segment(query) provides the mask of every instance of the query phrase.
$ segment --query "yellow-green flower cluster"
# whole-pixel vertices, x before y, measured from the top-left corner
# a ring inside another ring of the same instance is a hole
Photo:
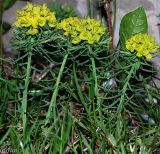
[[[138,34],[133,36],[129,39],[126,42],[126,48],[132,52],[136,52],[136,56],[138,57],[142,57],[143,56],[147,58],[147,59],[151,59],[152,58],[152,54],[150,53],[155,52],[159,49],[159,48],[158,44],[156,42],[154,37],[147,35],[149,34],[144,34],[140,33]]]
[[[47,22],[49,26],[50,27],[54,28],[57,24],[57,21],[54,12],[51,12],[47,6],[46,4],[40,5],[32,5],[31,3],[27,3],[27,5],[25,9],[23,10],[18,10],[17,13],[17,21],[13,24],[17,27],[23,28],[24,27],[29,28],[29,31],[28,29],[27,34],[29,34],[34,35],[38,33],[38,29],[39,27],[43,27]]]
[[[85,19],[81,19],[76,17],[70,17],[63,20],[58,24],[58,28],[64,30],[64,35],[69,36],[71,36],[71,41],[73,44],[77,44],[83,40],[89,42],[87,43],[92,44],[99,41],[102,36],[105,32],[105,30],[101,25],[100,21],[98,21],[94,19],[89,18]]]

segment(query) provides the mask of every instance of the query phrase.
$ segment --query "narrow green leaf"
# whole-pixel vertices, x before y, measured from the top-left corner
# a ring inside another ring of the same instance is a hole
[[[117,143],[115,138],[112,134],[108,134],[107,136],[107,140],[108,139],[112,146],[116,147],[117,145]]]
[[[11,130],[12,129],[8,129],[8,130],[4,136],[0,139],[0,145],[4,144],[4,142],[7,138]]]

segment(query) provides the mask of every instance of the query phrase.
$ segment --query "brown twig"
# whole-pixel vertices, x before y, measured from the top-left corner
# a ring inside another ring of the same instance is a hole
[[[113,0],[104,0],[104,8],[106,12],[107,18],[107,25],[109,32],[109,33],[111,37],[110,49],[113,49],[114,47],[113,38],[113,34],[112,19],[111,5],[111,1]]]

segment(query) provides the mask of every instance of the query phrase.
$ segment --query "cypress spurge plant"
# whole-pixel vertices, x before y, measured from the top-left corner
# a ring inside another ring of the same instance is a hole
[[[154,37],[150,36],[149,35],[145,33],[146,34],[138,33],[140,34],[133,35],[131,38],[127,40],[125,45],[126,49],[123,51],[121,51],[120,61],[123,61],[123,63],[122,67],[127,67],[124,69],[126,72],[126,74],[122,74],[122,78],[121,79],[125,78],[124,80],[124,84],[122,90],[122,94],[119,107],[118,110],[122,110],[123,106],[121,106],[121,103],[124,102],[124,98],[126,94],[127,88],[128,87],[130,86],[130,90],[132,91],[130,84],[133,84],[129,81],[134,78],[136,78],[137,75],[137,74],[139,75],[137,78],[142,78],[138,80],[141,80],[142,82],[143,74],[138,74],[138,70],[139,72],[142,66],[143,67],[148,64],[147,63],[146,59],[149,60],[152,58],[152,54],[153,52],[157,52],[159,48],[159,46],[156,42]],[[144,72],[145,74],[145,71]],[[136,80],[135,81],[136,83]]]
[[[152,79],[153,73],[153,67],[149,63],[148,61],[155,56],[154,52],[157,52],[160,46],[157,44],[155,38],[149,35],[148,32],[148,27],[147,18],[145,13],[144,8],[141,7],[125,15],[122,20],[120,26],[120,47],[121,49],[119,59],[121,72],[119,76],[120,81],[120,85],[122,85],[120,101],[120,103],[117,110],[119,114],[125,107],[125,105],[130,104],[126,102],[128,101],[126,100],[132,100],[128,102],[133,103],[136,107],[136,105],[140,104],[140,100],[135,102],[136,97],[134,96],[139,96],[143,98],[143,97],[147,97],[149,96],[145,96],[146,90],[150,92],[150,89],[143,88],[146,87],[146,82],[147,82]],[[130,28],[126,29],[126,24]],[[147,77],[144,75],[147,74]],[[138,114],[142,114],[142,112]],[[152,102],[151,98],[150,101]]]
[[[28,120],[27,122],[27,107],[30,101],[29,98],[30,98],[29,91],[33,91],[31,87],[41,88],[41,81],[38,83],[33,83],[34,85],[32,87],[31,74],[33,71],[37,71],[39,63],[43,63],[41,64],[46,65],[54,64],[58,71],[52,71],[52,74],[48,76],[48,80],[42,82],[49,84],[48,88],[43,89],[46,93],[50,95],[53,90],[53,94],[48,99],[49,106],[48,111],[46,115],[46,119],[45,124],[51,124],[52,118],[55,121],[58,115],[57,108],[57,96],[59,96],[59,90],[62,84],[60,80],[67,83],[71,76],[74,78],[75,83],[76,87],[75,91],[78,91],[78,96],[82,102],[82,104],[85,108],[85,109],[91,120],[90,112],[84,96],[81,91],[81,87],[78,82],[79,82],[76,74],[81,77],[83,76],[82,73],[87,73],[88,78],[94,77],[92,85],[96,83],[94,90],[90,89],[89,96],[90,101],[94,100],[95,95],[97,95],[98,87],[96,76],[96,64],[102,69],[100,65],[105,63],[101,59],[105,56],[104,60],[108,55],[108,44],[110,40],[109,35],[104,36],[106,30],[102,27],[100,22],[94,19],[86,18],[88,19],[80,19],[76,17],[71,17],[63,20],[59,23],[56,21],[55,14],[48,9],[46,5],[33,5],[28,3],[25,9],[17,11],[17,21],[13,24],[17,27],[14,31],[13,45],[17,50],[21,52],[20,58],[15,61],[20,62],[22,67],[27,61],[27,69],[21,68],[28,73],[24,74],[25,79],[25,83],[21,101],[23,128],[24,144],[27,143],[26,137]],[[41,97],[45,98],[45,94],[42,93]],[[66,80],[63,76],[63,72],[65,72]],[[95,72],[91,74],[90,68]],[[26,56],[28,56],[28,60],[25,60]],[[83,71],[79,70],[83,66]],[[23,73],[23,71],[19,73]],[[51,81],[51,77],[53,78]],[[96,116],[96,112],[94,115]]]
[[[34,50],[33,50],[36,45],[34,44],[36,43],[34,39],[38,36],[34,36],[36,35],[41,31],[46,32],[55,27],[57,22],[56,23],[56,18],[54,12],[51,12],[45,4],[41,6],[39,5],[33,5],[30,3],[28,3],[25,9],[17,11],[17,20],[14,24],[17,28],[14,32],[15,37],[14,39],[14,43],[13,45],[20,51],[24,53],[21,53],[28,57],[27,64],[24,87],[21,104],[23,126],[23,130],[24,144],[26,143],[26,139],[27,133],[26,135],[27,123],[27,112],[28,96],[29,86],[31,78],[31,71],[32,55],[35,56]],[[21,39],[20,43],[19,40],[19,39]],[[42,34],[37,35],[39,36]],[[19,45],[17,44],[18,42],[19,44]]]
[[[48,113],[47,114],[47,118],[51,116],[52,107],[54,109],[54,113],[56,112],[55,109],[55,105],[52,105],[56,102],[56,98],[58,89],[57,90],[60,81],[60,77],[62,74],[67,58],[69,59],[70,67],[69,65],[70,69],[73,65],[74,79],[76,79],[75,68],[75,63],[78,62],[83,64],[81,64],[84,69],[86,64],[92,59],[93,64],[94,62],[94,58],[90,55],[98,54],[98,51],[95,52],[91,50],[92,46],[96,50],[101,46],[96,43],[99,42],[101,38],[104,34],[105,33],[105,29],[101,26],[100,22],[93,19],[88,18],[86,19],[80,19],[76,17],[70,17],[61,21],[58,25],[58,29],[62,30],[64,32],[63,37],[64,37],[69,40],[67,45],[66,43],[66,51],[67,51],[64,57],[61,67],[57,80],[56,85],[54,92],[52,96],[51,102]],[[80,87],[79,86],[76,80],[75,82],[80,99],[82,102],[86,111],[89,115],[89,110],[88,110],[86,105],[87,105],[81,93]],[[85,69],[87,70],[89,69],[89,67]],[[109,48],[105,49],[108,50],[108,49]],[[95,44],[97,45],[92,45]],[[86,51],[83,50],[85,49]]]

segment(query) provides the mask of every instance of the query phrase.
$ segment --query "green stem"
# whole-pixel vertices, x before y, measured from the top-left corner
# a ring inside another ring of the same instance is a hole
[[[96,69],[95,61],[93,57],[91,59],[93,71],[92,73],[94,82],[94,92],[96,99],[97,97],[97,101],[96,105],[97,104],[99,116],[102,117],[101,106],[101,99],[99,95],[98,84],[97,76]],[[94,116],[96,120],[96,114],[95,111],[96,113],[95,108],[95,103],[94,105],[93,103],[94,112]]]
[[[92,67],[93,71],[92,69],[92,75],[94,83],[94,92],[95,98],[96,96],[98,101],[98,86],[97,77],[96,70],[95,61],[93,57],[91,57]],[[96,122],[96,110],[95,103],[93,100],[93,105],[94,119],[95,124]]]
[[[101,99],[99,93],[98,85],[97,74],[95,60],[92,56],[91,58],[92,66],[93,71],[92,69],[92,75],[94,82],[94,94],[96,98],[97,102],[97,104],[96,102],[98,111],[100,117],[102,117],[101,106]],[[96,112],[95,103],[93,100],[93,104],[94,116],[96,122]],[[90,46],[88,46],[88,49],[91,54],[92,52],[92,48],[91,50]]]
[[[54,113],[54,118],[56,114],[55,104],[56,106],[56,101],[58,90],[59,84],[61,79],[62,73],[63,75],[63,71],[65,67],[65,66],[68,56],[68,55],[67,53],[64,57],[60,70],[55,84],[55,88],[53,92],[51,100],[48,111],[46,117],[46,124],[50,123],[49,122],[50,117],[53,117],[52,114],[53,113]]]
[[[129,87],[129,82],[133,73],[134,73],[136,68],[137,68],[137,62],[133,64],[131,69],[130,72],[129,71],[127,78],[126,76],[126,80],[122,90],[122,92],[119,105],[117,109],[117,111],[119,114],[122,110],[124,106],[124,101],[127,89],[128,85]]]
[[[77,75],[76,74],[76,70],[75,63],[74,61],[73,66],[74,79],[76,86],[76,87],[78,94],[80,100],[83,105],[86,112],[89,118],[91,119],[90,114],[90,112],[88,108],[84,97],[79,84],[78,81]]]
[[[95,83],[94,90],[95,95],[97,98],[98,94],[98,84],[96,70],[95,61],[93,57],[91,57],[91,59],[93,71],[92,74],[93,72],[93,79]]]
[[[27,72],[25,82],[25,88],[23,92],[22,105],[22,114],[23,128],[23,134],[25,139],[26,134],[26,130],[27,118],[26,114],[27,110],[27,101],[28,87],[30,82],[30,78],[31,66],[31,58],[32,56],[30,51],[28,54],[27,70]]]

